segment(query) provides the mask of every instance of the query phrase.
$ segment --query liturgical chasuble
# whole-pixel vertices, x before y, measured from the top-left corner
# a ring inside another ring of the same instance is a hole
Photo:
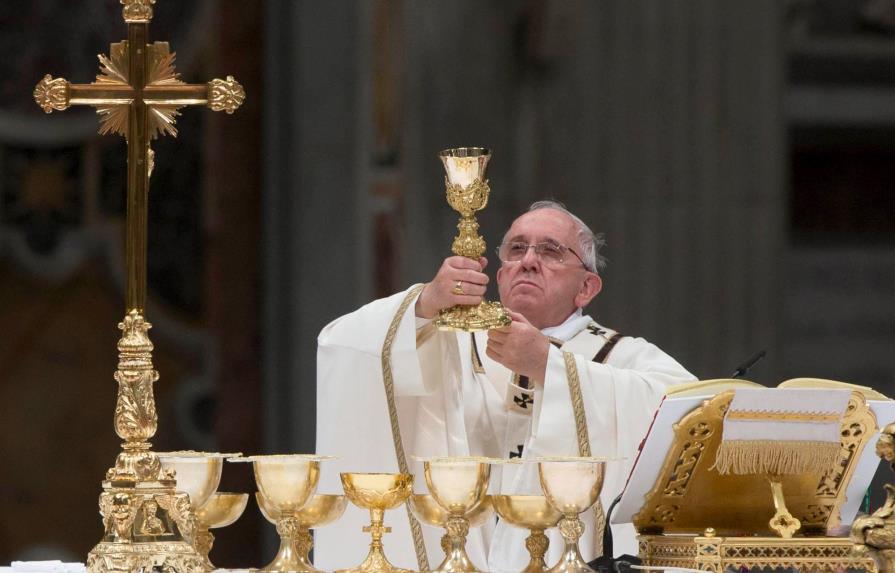
[[[500,458],[535,458],[541,456],[576,456],[580,454],[570,382],[580,387],[592,455],[626,459],[608,463],[601,501],[606,508],[623,488],[639,444],[668,385],[695,379],[679,363],[641,338],[621,337],[602,362],[593,361],[613,334],[577,311],[561,325],[541,331],[551,339],[545,381],[526,381],[486,356],[487,333],[438,332],[430,322],[414,317],[414,304],[422,286],[418,285],[408,290],[373,302],[328,324],[318,337],[317,392],[317,454],[338,456],[338,460],[323,462],[318,493],[342,493],[339,472],[397,472],[402,467],[416,476],[414,491],[426,493],[421,463],[414,458],[434,456],[484,456]],[[415,522],[404,506],[386,513],[386,524],[393,529],[383,540],[386,554],[395,565],[412,569],[437,566],[444,556],[439,544],[443,531]],[[361,529],[370,522],[368,513],[350,505],[343,518],[315,532],[315,566],[324,570],[352,567],[363,561],[370,539]],[[493,571],[521,570],[529,560],[523,543],[529,532],[497,520],[470,531],[466,549],[474,563]],[[540,494],[536,463],[493,466],[490,493]],[[637,553],[632,525],[613,525],[616,552]],[[581,516],[587,528],[581,542],[582,555],[589,561],[595,554],[593,510]],[[556,529],[547,532],[550,540],[547,562],[556,562],[564,545]]]

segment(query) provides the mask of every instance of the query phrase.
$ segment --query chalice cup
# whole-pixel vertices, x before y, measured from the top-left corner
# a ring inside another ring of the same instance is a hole
[[[445,524],[449,541],[449,546],[444,560],[434,571],[446,573],[476,573],[480,571],[469,559],[465,547],[470,524],[470,516],[485,500],[490,477],[490,466],[488,461],[466,458],[444,458],[424,461],[424,473],[426,483],[433,498],[447,513]]]
[[[211,570],[216,569],[209,559],[209,554],[214,542],[214,536],[209,529],[222,528],[232,524],[242,515],[246,507],[248,499],[248,494],[238,493],[217,492],[200,508],[196,512],[198,527],[196,539],[196,548],[206,565]]]
[[[450,516],[447,510],[442,507],[436,502],[431,494],[413,494],[408,500],[411,510],[417,519],[430,526],[446,529],[447,521]],[[477,527],[485,524],[494,514],[494,508],[492,504],[492,497],[486,495],[484,499],[467,517],[470,528]],[[451,543],[449,535],[446,530],[441,539],[441,547],[446,556],[451,551]]]
[[[548,573],[595,573],[581,557],[578,542],[585,529],[579,515],[588,509],[597,501],[602,488],[605,470],[605,461],[592,458],[568,458],[539,462],[539,474],[541,487],[549,503],[563,515],[558,525],[565,542],[565,547],[560,561],[550,569]]]
[[[396,474],[378,473],[341,473],[340,476],[346,496],[354,505],[370,511],[371,525],[364,527],[363,531],[370,533],[372,539],[368,555],[359,566],[349,569],[340,570],[340,573],[410,573],[410,571],[396,567],[389,562],[384,553],[382,539],[383,535],[390,532],[392,528],[384,526],[384,511],[398,507],[412,494],[413,475],[400,473]]]
[[[323,573],[314,567],[309,558],[309,553],[313,546],[313,540],[310,529],[324,526],[338,519],[344,512],[347,505],[347,497],[339,495],[315,494],[297,513],[297,528],[277,530],[281,537],[280,548],[274,561],[290,572],[315,573]],[[260,493],[256,492],[256,499],[262,513],[269,522],[277,524],[279,516],[279,510]]]
[[[477,261],[484,253],[486,249],[484,238],[478,234],[479,225],[475,218],[475,213],[487,205],[490,189],[485,173],[491,154],[489,149],[477,147],[463,147],[441,151],[439,155],[446,172],[446,197],[448,204],[462,216],[458,225],[459,234],[453,239],[452,252],[456,255],[464,256]],[[470,332],[493,329],[508,325],[511,320],[506,310],[500,303],[484,301],[476,306],[458,305],[441,311],[434,322],[440,330],[455,330]],[[462,294],[462,282],[458,282],[455,294]]]
[[[260,495],[265,501],[262,511],[267,508],[281,538],[281,550],[272,562],[260,570],[264,572],[277,572],[296,571],[298,563],[292,542],[296,536],[299,528],[299,512],[305,506],[316,490],[319,478],[319,463],[323,458],[319,456],[294,454],[292,455],[263,455],[231,460],[237,462],[241,461],[252,462],[257,487]]]
[[[494,509],[502,519],[517,527],[529,529],[530,534],[526,539],[525,544],[530,556],[530,562],[520,573],[545,573],[548,569],[545,562],[544,557],[549,547],[549,539],[544,532],[548,528],[555,527],[563,515],[560,511],[553,507],[544,496],[524,495],[498,495],[493,497]]]
[[[220,483],[224,458],[242,455],[191,451],[160,452],[158,456],[164,470],[172,475],[176,481],[176,490],[187,493],[190,501],[190,512],[187,519],[191,525],[191,531],[181,532],[189,543],[202,555],[198,542],[200,528],[197,512],[212,498]],[[213,569],[211,563],[206,559],[204,565],[209,572]]]

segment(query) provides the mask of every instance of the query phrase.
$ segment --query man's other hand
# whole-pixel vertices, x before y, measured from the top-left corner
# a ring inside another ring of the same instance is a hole
[[[415,313],[417,317],[430,319],[435,317],[440,310],[457,305],[477,305],[481,303],[486,290],[489,278],[483,271],[487,264],[487,260],[483,257],[477,261],[461,256],[453,256],[445,259],[436,275],[424,288],[417,300],[415,307]]]
[[[550,342],[547,337],[529,323],[522,314],[507,309],[513,322],[508,326],[488,331],[488,341],[486,353],[491,358],[519,375],[527,376],[530,380],[544,381]]]

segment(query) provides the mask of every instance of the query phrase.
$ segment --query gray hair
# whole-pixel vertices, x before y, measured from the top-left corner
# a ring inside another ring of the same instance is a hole
[[[531,203],[528,212],[544,209],[551,209],[559,211],[569,216],[577,227],[577,236],[580,244],[582,261],[586,269],[597,274],[606,267],[607,259],[599,251],[606,243],[603,233],[595,234],[586,223],[567,209],[563,203],[555,200],[542,200]]]

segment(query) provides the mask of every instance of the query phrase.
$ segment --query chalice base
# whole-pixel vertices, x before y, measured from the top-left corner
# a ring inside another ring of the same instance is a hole
[[[596,571],[587,564],[581,557],[577,542],[573,543],[567,543],[564,551],[558,563],[548,570],[548,573],[596,573]]]
[[[320,573],[297,548],[294,539],[282,538],[279,550],[273,561],[258,571],[264,573]]]
[[[509,325],[512,321],[504,307],[498,302],[484,301],[476,306],[459,305],[440,311],[439,315],[435,320],[435,325],[439,330],[452,331],[473,332],[489,330]]]
[[[376,548],[372,548],[363,563],[356,567],[348,569],[338,570],[334,573],[415,573],[410,570],[399,568],[391,564],[385,556],[381,549]]]
[[[484,573],[473,564],[462,547],[459,551],[453,551],[447,555],[445,559],[437,568],[433,570],[433,573]]]

